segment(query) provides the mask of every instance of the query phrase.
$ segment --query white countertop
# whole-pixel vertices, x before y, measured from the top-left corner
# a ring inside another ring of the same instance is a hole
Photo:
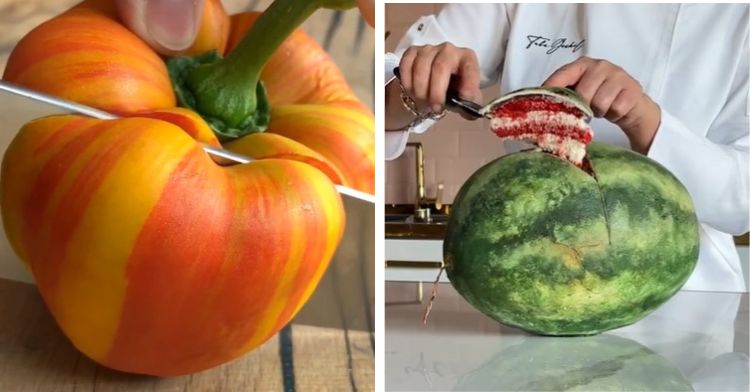
[[[385,329],[386,390],[552,390],[574,389],[579,390],[631,390],[649,388],[706,391],[727,390],[748,391],[748,294],[682,291],[653,313],[638,323],[593,337],[561,338],[531,336],[519,330],[503,326],[474,309],[457,294],[449,284],[441,284],[426,327],[421,321],[431,285],[425,285],[425,303],[416,302],[416,284],[390,282],[386,284]]]

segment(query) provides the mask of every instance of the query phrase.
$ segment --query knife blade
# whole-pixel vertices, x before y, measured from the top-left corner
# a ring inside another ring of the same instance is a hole
[[[0,80],[0,92],[13,94],[58,108],[65,113],[74,113],[81,114],[98,119],[111,120],[119,118],[119,116],[91,107],[68,100],[41,93],[4,80]],[[202,147],[205,152],[211,155],[229,160],[233,162],[242,164],[254,161],[254,159],[228,150],[203,144]],[[359,199],[372,204],[375,202],[374,196],[368,194],[345,186],[336,185],[336,188],[342,196],[351,197]],[[59,112],[49,114],[61,114]]]
[[[374,229],[375,225],[374,196],[348,187],[336,185],[346,212],[346,226],[343,238],[326,272],[312,296],[294,319],[292,323],[349,330],[374,331]],[[0,79],[0,144],[3,152],[18,130],[28,121],[49,115],[75,113],[106,120],[118,119],[116,115],[75,102],[44,94]],[[16,257],[3,232],[0,236],[0,278],[33,282],[33,278]],[[254,159],[220,148],[204,145],[203,149],[209,154],[241,164],[250,163]]]

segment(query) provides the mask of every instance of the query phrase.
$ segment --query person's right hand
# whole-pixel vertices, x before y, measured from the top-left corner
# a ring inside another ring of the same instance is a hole
[[[445,102],[447,92],[449,85],[456,90],[460,98],[480,102],[482,98],[479,83],[479,65],[476,55],[471,49],[457,47],[448,42],[438,45],[412,46],[404,52],[399,65],[400,81],[405,90],[417,103],[422,108],[430,107],[432,111],[437,112],[441,110]],[[467,120],[475,118],[461,113]]]

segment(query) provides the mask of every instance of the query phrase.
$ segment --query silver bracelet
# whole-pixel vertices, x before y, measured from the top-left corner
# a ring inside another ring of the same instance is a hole
[[[399,83],[400,91],[400,97],[403,105],[415,118],[406,126],[395,131],[401,131],[410,130],[426,120],[434,120],[436,121],[442,119],[448,111],[444,108],[438,112],[429,111],[419,112],[416,102],[412,98],[406,91],[404,87]]]

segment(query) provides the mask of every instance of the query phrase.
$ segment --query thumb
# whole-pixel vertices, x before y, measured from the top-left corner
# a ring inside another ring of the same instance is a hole
[[[186,49],[191,46],[196,37],[200,22],[203,9],[203,0],[116,0],[116,5],[121,19],[131,30],[150,45],[153,49],[162,54],[169,54]]]

